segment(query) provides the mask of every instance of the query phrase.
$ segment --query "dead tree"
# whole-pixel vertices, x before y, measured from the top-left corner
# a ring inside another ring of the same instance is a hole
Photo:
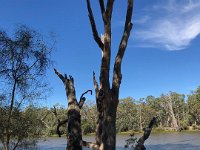
[[[63,75],[59,73],[55,68],[54,70],[55,72],[62,81],[65,87],[67,99],[68,99],[68,109],[67,116],[68,120],[67,120],[62,123],[67,123],[67,129],[68,133],[67,138],[67,149],[72,150],[82,150],[82,136],[81,123],[81,119],[80,110],[84,102],[82,99],[78,102],[76,98],[76,95],[74,85],[74,80],[72,76],[67,77],[67,75]],[[61,123],[61,122],[58,118],[58,124],[60,127]],[[57,129],[57,133],[58,133],[60,137],[59,128],[59,126]],[[55,116],[57,116],[56,111],[54,111]]]
[[[144,143],[149,137],[151,133],[153,126],[156,122],[156,118],[154,116],[153,118],[149,124],[150,125],[146,128],[144,128],[144,132],[143,136],[138,139],[140,140],[138,140],[136,145],[135,146],[135,150],[145,150],[146,149],[144,145]]]
[[[129,37],[132,27],[131,19],[132,19],[133,4],[133,0],[128,0],[128,4],[125,21],[124,30],[115,60],[113,72],[112,84],[109,83],[110,71],[111,46],[111,21],[113,8],[114,0],[107,0],[106,7],[104,0],[99,0],[99,3],[101,11],[102,18],[104,26],[104,34],[100,39],[96,26],[95,21],[91,7],[90,0],[87,0],[87,7],[89,15],[89,18],[93,34],[94,39],[98,45],[102,52],[102,55],[100,71],[100,86],[98,86],[98,82],[96,81],[95,74],[93,74],[93,78],[96,95],[96,99],[98,115],[97,121],[96,134],[96,143],[101,149],[108,150],[115,150],[116,144],[116,113],[119,100],[119,90],[122,78],[121,67],[122,60],[126,49]]]
[[[84,96],[86,93],[91,92],[92,95],[92,91],[90,90],[88,90],[81,95],[79,102],[78,102],[76,98],[76,94],[74,84],[74,80],[72,76],[67,77],[67,75],[64,75],[64,76],[60,73],[54,68],[54,70],[57,75],[62,81],[65,87],[66,94],[68,101],[67,119],[66,119],[62,121],[58,118],[57,112],[55,106],[53,112],[55,116],[57,119],[58,124],[57,127],[57,133],[61,138],[61,133],[59,129],[62,125],[66,125],[67,123],[67,149],[70,150],[82,150],[82,146],[87,147],[93,149],[98,149],[99,147],[94,143],[83,141],[82,140],[81,120],[81,118],[80,111],[86,99]]]

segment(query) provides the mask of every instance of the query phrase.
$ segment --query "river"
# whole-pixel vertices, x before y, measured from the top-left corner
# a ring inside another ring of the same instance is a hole
[[[152,133],[149,138],[145,143],[147,150],[200,150],[200,132],[178,132],[176,133]],[[40,141],[38,144],[38,150],[66,150],[66,138],[62,137],[62,138],[53,137],[55,138],[48,138],[45,140]],[[128,137],[128,135],[117,135],[117,150],[124,150],[125,141]],[[91,141],[91,143],[94,139],[94,137],[92,136],[84,136],[83,139],[87,141]],[[140,136],[141,135],[136,135],[136,137]]]

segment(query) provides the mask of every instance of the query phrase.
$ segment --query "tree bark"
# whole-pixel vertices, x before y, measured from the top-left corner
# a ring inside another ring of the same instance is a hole
[[[82,138],[81,123],[81,119],[79,103],[77,102],[74,85],[74,80],[72,76],[67,77],[67,75],[64,76],[61,74],[55,69],[54,70],[55,72],[62,81],[64,84],[66,92],[66,94],[68,101],[68,110],[67,114],[68,118],[67,125],[68,123],[67,128],[68,133],[67,138],[67,149],[70,150],[82,150]]]
[[[14,77],[15,79],[14,78],[14,83],[12,89],[11,98],[11,102],[9,110],[7,123],[6,130],[6,147],[5,145],[6,150],[9,150],[10,136],[10,130],[9,132],[10,128],[10,123],[12,115],[13,108],[14,106],[15,94],[17,83],[16,77]]]
[[[102,56],[101,63],[99,81],[100,79],[100,88],[93,73],[93,78],[96,95],[97,110],[98,112],[97,116],[96,137],[96,142],[99,146],[99,149],[110,150],[115,150],[116,144],[116,116],[117,108],[119,101],[119,90],[121,82],[122,77],[121,70],[121,65],[123,57],[125,52],[129,37],[132,27],[132,22],[131,24],[133,5],[133,0],[128,0],[128,4],[125,23],[124,28],[124,32],[122,36],[117,55],[115,59],[112,82],[112,88],[110,85],[109,79],[110,75],[111,43],[111,21],[113,8],[114,0],[107,0],[106,8],[105,5],[104,0],[99,0],[99,4],[101,9],[102,18],[104,25],[104,33],[101,39],[101,41],[97,31],[95,22],[93,14],[90,3],[90,0],[87,0],[88,14],[93,34],[94,39],[100,48],[102,52]]]

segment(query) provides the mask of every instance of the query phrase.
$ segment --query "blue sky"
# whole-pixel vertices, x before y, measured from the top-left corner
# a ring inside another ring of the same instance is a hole
[[[158,96],[163,93],[171,91],[175,91],[179,93],[188,94],[198,86],[200,85],[200,52],[199,48],[200,38],[200,0],[135,0],[134,6],[133,19],[134,26],[132,32],[125,55],[122,66],[123,77],[120,92],[120,97],[122,98],[130,96],[137,99],[151,95]],[[54,65],[60,72],[72,75],[75,79],[75,83],[78,99],[82,92],[88,89],[93,89],[92,72],[95,71],[98,79],[101,56],[101,52],[93,39],[87,14],[86,2],[83,0],[70,1],[62,0],[0,0],[0,29],[7,30],[10,34],[19,24],[24,24],[29,26],[41,33],[48,42],[51,35],[56,39],[55,49],[52,54],[52,58],[55,62]],[[125,17],[127,2],[123,0],[115,0],[112,22],[112,51],[111,68],[112,66],[123,29],[123,24]],[[53,88],[50,97],[42,104],[50,106],[56,103],[66,104],[66,98],[64,88],[62,83],[54,73],[52,68],[49,68],[47,78],[50,82],[50,86]],[[92,6],[99,33],[103,33],[101,16],[98,1],[92,1]],[[94,99],[94,94],[92,97],[88,95],[88,99]]]

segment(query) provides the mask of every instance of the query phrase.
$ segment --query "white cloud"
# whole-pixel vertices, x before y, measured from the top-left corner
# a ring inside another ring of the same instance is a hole
[[[150,21],[150,16],[147,15],[143,17],[134,21],[136,23],[142,24],[140,23],[146,23],[149,19]]]
[[[151,17],[148,17],[148,21],[140,24],[141,28],[135,31],[135,35],[134,37],[146,46],[152,47],[153,44],[156,47],[162,47],[168,50],[180,50],[185,48],[189,46],[192,40],[196,38],[200,33],[200,1],[191,0],[187,0],[178,3],[176,0],[168,0],[167,4],[163,4],[153,6],[154,13],[151,14]]]

